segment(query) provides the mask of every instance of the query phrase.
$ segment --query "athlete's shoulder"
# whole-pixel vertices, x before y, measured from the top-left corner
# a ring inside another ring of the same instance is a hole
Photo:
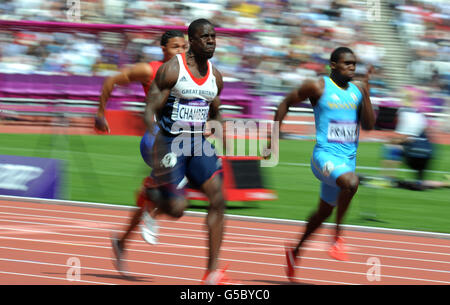
[[[178,55],[174,56],[170,59],[162,64],[162,67],[174,67],[178,68],[179,66],[179,62]]]
[[[153,71],[151,67],[147,64],[149,63],[140,62],[135,64],[130,67],[123,70],[122,69],[122,74],[130,81],[135,81],[146,82],[153,75]]]
[[[144,62],[141,62],[137,63],[132,66],[131,65],[131,69],[142,71],[146,72],[151,71],[151,66],[149,66],[149,64]]]
[[[365,86],[363,82],[359,80],[354,80],[356,81],[352,81],[348,83],[354,86],[362,93],[363,93],[363,87]]]
[[[322,90],[325,86],[325,79],[330,78],[327,76],[319,76],[311,80],[313,81],[315,86],[320,89]]]
[[[156,74],[155,80],[157,84],[161,87],[173,87],[176,83],[177,82],[180,69],[179,68],[178,60],[175,55],[174,57],[173,57],[169,60],[161,65]]]
[[[215,79],[219,79],[222,80],[223,77],[222,76],[221,72],[210,62],[211,67],[213,75],[217,78]]]
[[[178,73],[180,70],[180,65],[178,64],[178,60],[177,56],[175,56],[173,57],[161,65],[161,66],[158,71],[164,71],[164,73],[174,73],[178,75]]]
[[[308,91],[310,95],[316,95],[314,96],[320,95],[323,91],[325,84],[324,78],[322,77],[319,77],[315,78],[308,78],[306,79],[301,83],[300,90]]]
[[[219,90],[219,93],[222,90],[223,86],[223,77],[220,71],[209,61],[212,71],[212,73],[214,76],[215,77],[217,86]]]

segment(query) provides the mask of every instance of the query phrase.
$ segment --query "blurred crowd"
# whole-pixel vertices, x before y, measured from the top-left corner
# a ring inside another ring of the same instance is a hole
[[[411,71],[416,78],[426,82],[431,81],[432,86],[447,86],[447,91],[450,81],[450,4],[447,0],[433,1],[390,0],[391,9],[395,12],[395,17],[392,22],[400,35],[399,35],[410,48],[413,55],[413,60],[411,64]]]
[[[24,20],[68,22],[73,20],[73,11],[79,6],[79,20],[84,23],[109,23],[139,25],[188,25],[192,20],[202,17],[212,20],[218,27],[244,29],[259,29],[268,31],[241,38],[230,36],[220,36],[214,62],[229,80],[251,80],[258,90],[275,91],[297,84],[304,78],[328,73],[328,62],[331,51],[337,46],[344,45],[353,48],[360,61],[356,75],[363,76],[369,63],[378,68],[373,81],[373,95],[389,95],[388,85],[384,81],[382,65],[384,53],[384,48],[369,41],[363,26],[367,19],[367,0],[276,0],[254,1],[218,0],[188,0],[168,1],[136,0],[6,0],[0,2],[0,20]],[[108,32],[93,34],[80,32],[62,33],[56,27],[54,32],[32,32],[26,29],[19,31],[0,30],[0,73],[62,73],[92,75],[108,75],[114,73],[120,66],[141,61],[155,60],[161,57],[159,42],[160,33],[129,33],[123,34]],[[439,85],[442,90],[449,90],[449,4],[445,1],[379,0],[388,4],[395,13],[392,21],[413,52],[415,62],[413,72],[427,86]]]

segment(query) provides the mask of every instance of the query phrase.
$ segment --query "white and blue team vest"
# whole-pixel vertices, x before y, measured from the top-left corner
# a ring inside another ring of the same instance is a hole
[[[325,86],[323,94],[314,108],[314,112],[316,129],[316,143],[315,150],[323,150],[339,156],[348,157],[355,157],[358,145],[360,124],[358,115],[358,111],[362,100],[362,94],[356,85],[349,82],[347,89],[340,88],[330,77],[324,77]]]
[[[176,135],[183,133],[203,133],[203,132],[209,113],[210,104],[218,93],[218,89],[213,71],[212,65],[208,60],[208,70],[206,75],[200,79],[193,76],[189,70],[186,62],[185,53],[176,55],[179,65],[179,73],[177,81],[175,85],[170,92],[167,102],[157,117],[160,127],[164,132]]]

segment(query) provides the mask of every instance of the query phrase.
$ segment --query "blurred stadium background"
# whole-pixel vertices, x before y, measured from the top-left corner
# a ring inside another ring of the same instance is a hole
[[[434,180],[449,179],[450,112],[449,96],[450,88],[450,4],[445,0],[376,0],[372,1],[290,0],[257,1],[197,0],[182,1],[62,0],[4,0],[0,4],[0,154],[59,159],[65,161],[63,191],[56,197],[64,199],[123,204],[133,204],[133,194],[147,170],[140,158],[138,149],[140,126],[122,123],[143,112],[144,93],[139,84],[114,89],[107,111],[114,114],[111,132],[117,136],[97,136],[93,130],[93,117],[96,111],[103,79],[127,65],[143,61],[159,60],[162,54],[159,45],[160,34],[167,28],[184,28],[193,20],[201,17],[211,19],[218,28],[217,48],[213,61],[225,77],[225,89],[222,95],[223,109],[228,119],[272,120],[273,111],[284,95],[304,79],[329,74],[328,60],[332,49],[342,45],[351,47],[358,57],[357,77],[364,75],[368,65],[375,65],[376,72],[371,82],[371,98],[378,115],[377,130],[362,134],[358,164],[369,174],[376,174],[381,164],[381,145],[392,133],[396,109],[403,106],[406,100],[412,101],[427,117],[434,141],[439,148],[429,173]],[[292,108],[284,127],[279,166],[262,171],[267,185],[278,193],[278,200],[258,203],[229,203],[229,213],[286,218],[305,219],[316,204],[319,185],[307,167],[314,142],[289,140],[312,140],[314,133],[312,109],[306,104]],[[448,189],[427,191],[419,194],[408,190],[361,187],[354,207],[347,219],[347,223],[450,232],[447,216],[450,212]],[[399,173],[406,177],[411,173],[406,169]],[[304,199],[299,203],[298,192],[302,192]],[[200,202],[191,208],[204,208]]]

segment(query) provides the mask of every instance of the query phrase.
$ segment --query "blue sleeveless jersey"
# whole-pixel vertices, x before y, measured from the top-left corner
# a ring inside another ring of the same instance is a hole
[[[347,89],[341,88],[328,77],[324,77],[325,84],[323,94],[314,108],[315,123],[316,129],[316,144],[314,149],[328,152],[339,156],[348,157],[355,157],[358,144],[360,123],[359,125],[358,109],[362,101],[362,94],[356,85],[349,83]]]

